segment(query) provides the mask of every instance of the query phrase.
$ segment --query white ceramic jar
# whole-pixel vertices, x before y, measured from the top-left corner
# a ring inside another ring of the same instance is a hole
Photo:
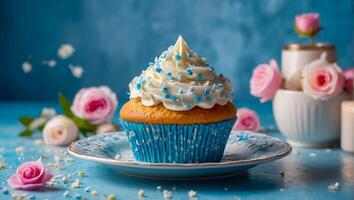
[[[282,58],[281,62],[282,66],[282,74],[285,79],[285,88],[295,90],[301,90],[301,85],[299,80],[301,79],[302,71],[306,65],[315,60],[319,59],[322,53],[326,53],[326,59],[330,62],[336,62],[336,51],[334,45],[328,44],[316,43],[318,44],[309,45],[293,44],[289,44],[284,46],[282,52]]]
[[[315,147],[326,146],[338,140],[340,136],[341,112],[341,101],[351,99],[350,95],[344,92],[339,95],[324,101],[314,99],[301,91],[285,90],[281,89],[276,92],[273,102],[273,111],[276,123],[281,133],[287,137],[289,142],[295,146],[310,147]]]

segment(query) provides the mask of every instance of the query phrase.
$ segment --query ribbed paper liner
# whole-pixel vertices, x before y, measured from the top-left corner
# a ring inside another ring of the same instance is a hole
[[[136,160],[144,162],[161,163],[190,163],[213,162],[217,162],[221,160],[228,138],[236,118],[216,123],[206,124],[184,125],[173,124],[169,125],[163,124],[150,124],[129,122],[121,119],[121,123],[125,130],[129,140],[130,145]]]

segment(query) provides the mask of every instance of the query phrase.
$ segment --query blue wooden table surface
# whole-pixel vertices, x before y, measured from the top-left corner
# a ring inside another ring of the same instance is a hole
[[[163,194],[155,188],[160,185],[164,189],[172,190],[172,199],[189,199],[188,190],[196,190],[199,200],[214,199],[232,200],[237,199],[354,199],[354,155],[343,152],[339,148],[321,149],[308,149],[294,148],[293,152],[288,157],[271,163],[260,165],[241,174],[233,177],[214,180],[192,181],[163,181],[138,179],[120,175],[115,172],[97,164],[77,159],[70,160],[71,156],[65,154],[66,148],[57,148],[44,145],[36,145],[34,140],[40,138],[40,134],[30,139],[24,139],[16,136],[22,129],[17,120],[20,115],[35,115],[40,113],[41,108],[56,104],[36,103],[20,103],[1,102],[0,107],[0,161],[8,167],[0,168],[0,199],[11,199],[12,194],[27,194],[26,198],[45,199],[93,199],[106,199],[110,195],[115,195],[117,199],[138,199],[138,191],[142,189],[145,191],[145,199],[163,199]],[[68,183],[60,181],[51,188],[40,191],[31,192],[25,191],[14,191],[9,188],[6,182],[7,178],[16,171],[17,166],[26,161],[38,159],[41,155],[44,163],[55,163],[59,156],[65,160],[57,161],[62,169],[50,167],[54,175],[72,175]],[[263,125],[274,125],[274,123],[270,109],[256,109],[261,116]],[[81,188],[71,188],[71,180],[79,179],[82,184]],[[337,182],[341,184],[338,191],[330,191],[327,186]],[[84,189],[89,186],[91,190],[97,191],[97,196],[93,197]],[[24,153],[16,152],[16,147],[24,146]],[[77,175],[79,171],[86,173],[83,177]],[[282,136],[278,133],[271,133],[278,138]],[[62,196],[67,190],[69,194],[67,197]],[[6,189],[10,191],[6,195]]]

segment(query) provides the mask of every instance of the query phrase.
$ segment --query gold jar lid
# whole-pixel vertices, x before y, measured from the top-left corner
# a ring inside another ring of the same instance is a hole
[[[288,44],[283,46],[283,50],[291,51],[308,50],[335,50],[335,45],[331,44],[321,43],[317,43],[313,44]]]

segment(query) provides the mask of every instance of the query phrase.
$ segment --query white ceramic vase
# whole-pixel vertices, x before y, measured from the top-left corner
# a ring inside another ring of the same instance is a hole
[[[347,100],[351,98],[348,94],[344,92],[339,95],[323,101],[314,99],[301,91],[285,90],[281,89],[276,92],[273,102],[273,111],[276,123],[281,133],[286,136],[289,142],[295,146],[310,147],[317,147],[326,146],[331,144],[339,139],[340,135],[341,109],[341,103],[343,100]]]
[[[301,79],[302,72],[305,66],[311,62],[315,60],[319,59],[322,53],[326,53],[326,59],[330,62],[336,62],[336,53],[334,45],[328,44],[317,43],[312,45],[290,44],[284,46],[282,52],[282,62],[281,60],[282,68],[282,74],[285,80],[285,84],[284,85],[286,89],[297,90],[301,90],[302,88],[300,79]]]

